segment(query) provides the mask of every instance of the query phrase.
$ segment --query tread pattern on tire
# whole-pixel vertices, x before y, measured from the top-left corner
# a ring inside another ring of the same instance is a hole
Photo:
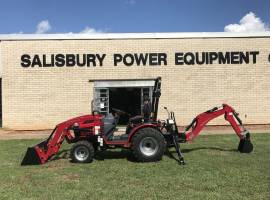
[[[140,162],[153,162],[161,160],[165,150],[165,140],[163,136],[158,130],[151,128],[142,128],[133,136],[131,144],[131,149],[136,160]],[[146,137],[152,137],[156,139],[159,146],[158,145],[158,150],[155,154],[151,156],[147,156],[143,154],[140,150],[139,145],[141,140]]]
[[[89,163],[93,161],[95,151],[92,143],[89,142],[84,140],[85,141],[79,141],[75,143],[72,147],[71,152],[71,158],[73,162],[80,163]],[[83,161],[80,161],[76,159],[75,154],[75,149],[79,147],[80,146],[85,146],[88,150],[89,151],[89,155],[87,159]]]

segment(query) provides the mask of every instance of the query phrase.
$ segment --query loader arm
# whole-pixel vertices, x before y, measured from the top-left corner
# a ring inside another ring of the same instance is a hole
[[[43,164],[50,158],[54,155],[57,154],[65,138],[67,138],[67,140],[72,140],[73,138],[66,126],[62,124],[58,125],[57,125],[53,132],[52,132],[50,136],[46,141],[39,144],[34,147],[36,152],[37,153],[40,160],[40,164]]]

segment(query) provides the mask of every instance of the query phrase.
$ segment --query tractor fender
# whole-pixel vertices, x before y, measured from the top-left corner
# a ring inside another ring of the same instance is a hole
[[[141,125],[136,127],[132,129],[131,133],[129,135],[128,139],[128,143],[130,144],[133,137],[140,129],[147,128],[152,128],[157,130],[161,133],[160,129],[158,128],[157,124],[143,124]]]

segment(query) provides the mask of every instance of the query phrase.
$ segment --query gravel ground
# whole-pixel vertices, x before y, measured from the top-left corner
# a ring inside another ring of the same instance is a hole
[[[25,139],[46,138],[48,137],[52,130],[30,130],[26,131],[16,130],[10,130],[0,129],[0,140],[21,139]],[[231,126],[208,126],[203,129],[201,134],[234,134],[234,132]],[[270,133],[270,124],[266,125],[247,125],[245,126],[247,130],[249,130],[251,134],[254,133]],[[124,133],[124,128],[120,128],[115,134],[120,135]],[[184,127],[180,127],[179,130],[183,130]]]

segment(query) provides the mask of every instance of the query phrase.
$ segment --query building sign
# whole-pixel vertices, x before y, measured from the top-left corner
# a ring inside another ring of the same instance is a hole
[[[116,53],[112,55],[108,56],[107,54],[41,54],[43,55],[33,54],[35,55],[23,54],[21,57],[21,67],[26,68],[53,67],[87,67],[104,66],[104,61],[109,59],[113,66],[146,66],[167,66],[168,62],[169,61],[173,62],[175,66],[192,65],[211,65],[213,64],[218,65],[227,64],[225,65],[244,64],[256,64],[259,51],[248,51],[244,52],[238,51],[233,51],[231,52],[175,52],[174,55],[169,55],[166,53],[161,52],[159,53],[130,53],[122,54]],[[270,54],[268,59],[270,63]],[[168,60],[169,58],[173,58],[173,60]]]

